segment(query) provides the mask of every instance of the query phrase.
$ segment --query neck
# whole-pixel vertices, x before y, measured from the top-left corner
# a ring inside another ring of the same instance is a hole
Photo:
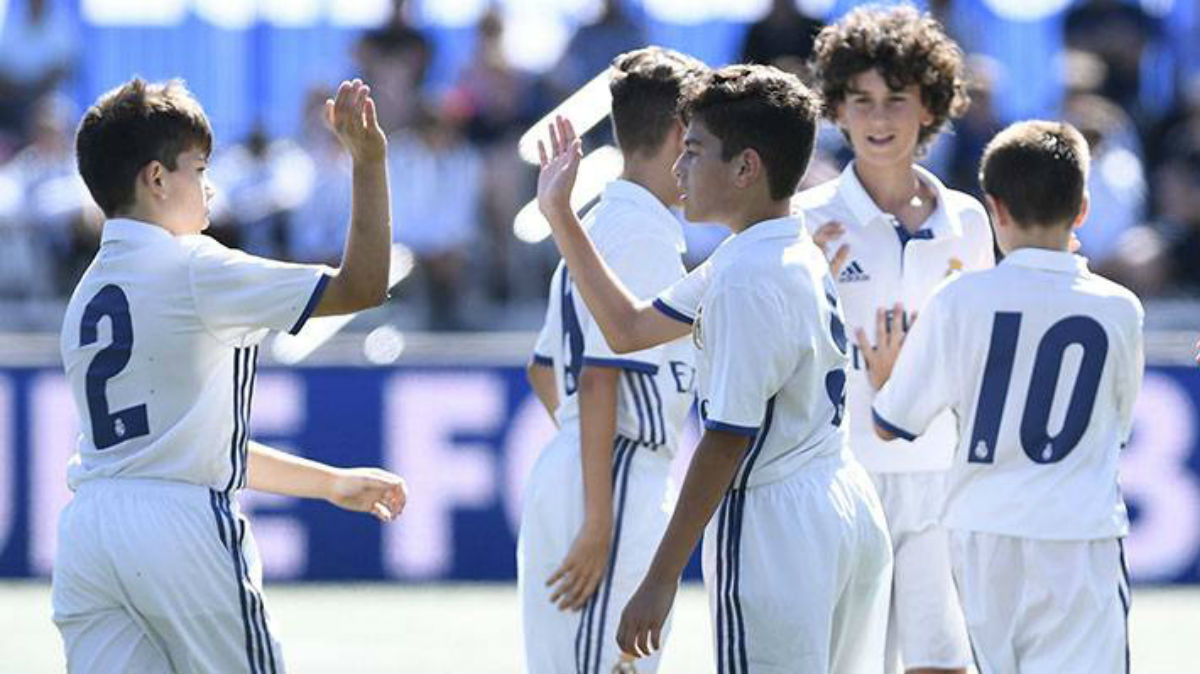
[[[911,163],[892,166],[877,166],[855,161],[852,168],[867,193],[879,208],[885,212],[894,214],[905,208],[909,208],[921,192],[921,182]]]
[[[151,225],[160,227],[173,235],[178,236],[185,233],[176,231],[164,223],[164,219],[156,212],[143,206],[136,205],[126,211],[116,214],[114,218],[128,219]]]
[[[790,198],[777,201],[771,200],[747,205],[747,207],[734,215],[726,224],[734,234],[738,234],[761,222],[790,216],[791,211]]]
[[[644,188],[652,194],[665,206],[669,208],[679,204],[679,188],[671,169],[673,158],[664,160],[660,157],[644,158],[626,157],[624,168],[620,176],[621,179],[634,183]]]
[[[1066,253],[1069,249],[1072,229],[1059,227],[1028,226],[1023,228],[1015,228],[1009,237],[1008,252],[1026,248],[1042,249]]]

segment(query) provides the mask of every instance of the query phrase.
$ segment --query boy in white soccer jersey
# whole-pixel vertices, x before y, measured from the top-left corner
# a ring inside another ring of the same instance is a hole
[[[937,285],[949,275],[993,266],[993,239],[984,206],[969,195],[946,188],[935,176],[914,163],[918,153],[937,136],[949,118],[960,116],[967,106],[961,52],[936,21],[910,7],[856,9],[819,33],[814,60],[823,91],[826,116],[839,127],[855,154],[839,178],[798,194],[792,205],[833,260],[844,316],[857,344],[852,346],[847,385],[847,412],[851,450],[872,476],[887,517],[894,551],[894,572],[886,658],[888,671],[964,673],[971,656],[962,614],[953,585],[946,534],[939,524],[945,476],[956,441],[953,419],[947,411],[913,447],[898,447],[875,437],[870,411],[877,373],[866,331],[878,342],[877,328],[887,314],[919,310]]]
[[[1143,374],[1142,307],[1132,292],[1089,271],[1084,259],[1070,254],[1071,234],[1087,215],[1088,146],[1081,134],[1067,123],[1032,121],[1012,125],[991,141],[982,158],[981,181],[1004,260],[995,269],[967,275],[943,286],[930,299],[906,339],[893,369],[889,358],[880,359],[881,370],[891,376],[874,401],[875,423],[880,437],[910,439],[924,432],[943,410],[953,410],[959,422],[959,449],[949,476],[944,522],[949,530],[953,567],[978,668],[982,674],[1017,672],[1127,672],[1129,667],[1126,622],[1130,596],[1122,545],[1129,523],[1117,480],[1118,455],[1130,435],[1134,402]],[[902,325],[891,325],[896,341],[903,337]]]
[[[685,418],[693,399],[694,349],[687,339],[620,357],[610,349],[583,302],[577,297],[567,268],[560,264],[551,283],[547,315],[529,371],[531,383],[561,428],[532,470],[526,492],[518,549],[518,574],[522,603],[525,667],[528,672],[609,672],[621,661],[615,638],[618,615],[644,574],[670,517],[669,468]],[[680,256],[685,248],[681,224],[669,208],[679,204],[679,190],[671,169],[682,148],[683,125],[677,111],[685,84],[705,67],[696,60],[662,48],[645,48],[615,58],[611,83],[613,132],[625,160],[621,178],[609,184],[584,222],[606,262],[640,298],[653,297],[686,274]],[[657,655],[639,664],[639,671],[653,674],[658,663]]]
[[[553,155],[544,158],[538,198],[580,291],[612,348],[622,353],[691,334],[700,351],[699,382],[705,431],[690,467],[677,506],[647,574],[623,613],[617,639],[624,651],[641,657],[657,650],[685,563],[705,528],[703,559],[713,618],[718,672],[881,672],[891,569],[891,548],[881,507],[866,473],[847,451],[843,417],[846,352],[844,331],[830,269],[797,217],[789,216],[789,201],[811,157],[820,102],[796,77],[766,66],[730,66],[707,75],[686,102],[685,150],[675,167],[688,219],[724,223],[735,233],[709,260],[649,303],[636,301],[603,264],[569,207],[569,194],[579,159],[579,145],[565,119],[552,135]]]
[[[79,172],[107,218],[99,251],[75,289],[65,314],[60,348],[82,427],[78,450],[67,471],[74,497],[60,517],[53,583],[54,620],[62,635],[69,672],[282,672],[285,666],[262,600],[259,556],[236,497],[241,488],[328,500],[346,509],[372,513],[387,522],[400,512],[406,496],[401,478],[378,469],[338,469],[279,452],[247,440],[258,344],[270,329],[298,332],[310,316],[351,313],[381,303],[387,291],[390,229],[384,138],[366,85],[345,81],[327,108],[328,121],[354,160],[354,200],[349,234],[341,269],[287,264],[231,251],[203,234],[211,191],[204,174],[213,136],[203,110],[181,83],[151,84],[135,79],[101,96],[83,117],[76,138]]]

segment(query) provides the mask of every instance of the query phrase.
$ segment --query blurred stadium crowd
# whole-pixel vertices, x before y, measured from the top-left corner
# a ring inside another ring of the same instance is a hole
[[[541,319],[547,280],[558,258],[549,242],[523,241],[513,234],[512,219],[534,192],[535,170],[517,158],[516,140],[527,127],[601,70],[618,54],[649,42],[639,16],[618,0],[606,0],[594,20],[576,27],[556,65],[537,73],[517,67],[502,46],[506,29],[502,11],[488,10],[474,28],[470,55],[449,82],[430,87],[427,75],[436,47],[403,0],[395,0],[391,19],[356,36],[350,49],[354,67],[373,88],[389,140],[396,240],[410,250],[414,267],[386,308],[361,320],[393,323],[404,329],[457,330],[534,329]],[[1086,133],[1096,159],[1090,179],[1092,210],[1080,237],[1094,267],[1148,298],[1196,298],[1200,282],[1200,71],[1159,17],[1135,0],[1076,0],[1054,24],[1066,48],[1056,62],[1045,64],[1044,76],[1061,81],[1061,108],[1041,110],[1041,116],[1068,118]],[[0,40],[0,331],[57,331],[65,297],[97,247],[101,218],[77,179],[73,151],[74,126],[82,111],[66,93],[87,51],[51,13],[51,0],[11,0]],[[209,176],[218,189],[210,234],[250,252],[300,261],[338,261],[350,206],[349,164],[320,120],[327,91],[317,88],[297,93],[302,122],[290,137],[274,137],[261,125],[242,138],[219,138]],[[981,54],[988,27],[956,21],[951,0],[921,5],[942,20],[966,51],[972,103],[969,111],[930,151],[924,161],[952,187],[977,193],[976,164],[985,142],[1006,123],[994,93],[1010,72],[1002,61]],[[805,16],[792,0],[776,0],[762,19],[742,25],[741,60],[775,64],[803,75],[814,37],[828,17]],[[818,156],[804,183],[805,188],[835,176],[849,156],[839,133],[830,127],[822,134]],[[690,264],[703,260],[724,234],[713,228],[688,227]],[[591,147],[609,141],[606,127],[587,137]],[[1200,317],[1200,307],[1188,305],[1190,319]]]

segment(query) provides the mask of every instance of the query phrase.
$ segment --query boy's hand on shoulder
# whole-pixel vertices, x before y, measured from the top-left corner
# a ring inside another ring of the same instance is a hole
[[[550,148],[548,152],[543,140],[538,143],[540,163],[540,170],[537,187],[537,196],[539,208],[553,226],[556,217],[570,210],[570,196],[575,183],[582,155],[581,142],[577,137],[570,121],[559,115],[549,128]]]
[[[833,242],[841,237],[845,232],[844,226],[836,221],[831,221],[824,224],[813,233],[813,241],[821,250],[829,262],[831,273],[836,278],[847,260],[849,253],[849,248],[848,244],[843,244],[831,255],[829,250]]]
[[[376,468],[351,468],[338,470],[330,488],[330,493],[327,498],[333,504],[349,511],[370,513],[383,522],[390,522],[401,514],[405,506],[408,493],[405,481],[400,477],[388,471]]]
[[[334,99],[327,99],[325,103],[325,114],[327,124],[355,161],[381,161],[386,157],[387,143],[386,137],[378,123],[375,102],[370,96],[370,88],[359,79],[342,82]]]
[[[896,303],[890,311],[879,307],[876,313],[876,331],[875,342],[873,346],[866,340],[866,331],[862,328],[857,328],[855,334],[856,342],[865,360],[868,376],[873,388],[877,391],[887,382],[909,331],[917,318],[917,313],[906,314],[902,303]]]

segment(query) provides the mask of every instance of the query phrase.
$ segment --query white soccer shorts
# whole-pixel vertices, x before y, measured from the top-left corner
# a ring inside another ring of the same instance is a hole
[[[888,672],[895,673],[915,668],[965,669],[972,661],[960,602],[953,583],[947,534],[938,521],[944,502],[946,473],[936,472],[876,473],[871,474],[885,512],[893,545],[894,563],[891,606],[885,660]]]
[[[782,480],[745,489],[730,489],[706,531],[703,552],[704,575],[714,623],[717,670],[719,674],[822,672],[865,674],[882,672],[893,554],[882,510],[868,474],[848,453],[818,459]]]
[[[613,482],[614,534],[605,577],[586,607],[578,612],[562,612],[549,600],[553,590],[544,584],[566,557],[585,517],[578,430],[565,428],[552,440],[536,461],[525,490],[517,554],[523,637],[523,671],[535,674],[595,673],[608,674],[621,660],[615,636],[623,608],[644,578],[675,506],[669,483],[670,459],[661,451],[618,436],[613,449]],[[659,663],[659,653],[636,661],[639,674],[654,674]],[[669,623],[663,633],[664,644],[669,632]]]
[[[173,672],[275,674],[285,671],[278,641],[274,639],[261,594],[261,567],[253,538],[234,498],[204,487],[178,482],[135,479],[107,479],[84,482],[60,516],[52,595],[54,621],[64,641],[68,671],[74,674]]]
[[[1019,672],[1089,672],[1111,674],[1129,671],[1127,620],[1131,596],[1122,543],[1118,538],[1086,541],[1050,541],[953,530],[949,532],[955,581],[958,586],[977,667],[980,674]]]

